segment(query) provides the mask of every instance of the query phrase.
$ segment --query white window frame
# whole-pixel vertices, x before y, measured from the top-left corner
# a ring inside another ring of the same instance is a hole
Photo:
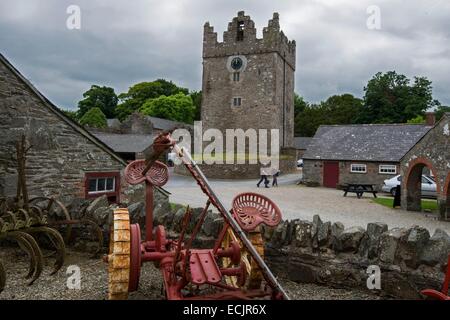
[[[395,165],[379,165],[379,174],[397,175],[397,166]],[[393,168],[393,171],[382,171],[385,170],[392,170]]]
[[[88,194],[98,194],[107,193],[111,193],[116,191],[116,177],[110,177],[106,176],[104,177],[93,177],[88,179],[91,180],[95,180],[96,182],[96,191],[88,191]],[[100,179],[104,179],[105,181],[105,190],[98,190],[98,182]],[[113,184],[112,189],[106,189],[107,187],[107,179],[109,179],[112,178],[113,180]],[[89,186],[89,183],[88,184]]]
[[[350,167],[350,171],[351,173],[366,174],[367,172],[367,165],[365,164],[352,163]],[[364,169],[364,171],[356,170],[354,170],[354,167],[363,167]]]
[[[232,103],[233,107],[240,107],[242,104],[242,98],[240,97],[233,97]]]

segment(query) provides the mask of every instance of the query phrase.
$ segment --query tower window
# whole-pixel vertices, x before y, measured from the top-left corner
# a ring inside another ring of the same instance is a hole
[[[245,25],[244,21],[238,21],[237,37],[237,41],[243,41],[244,39],[244,33]]]
[[[233,72],[233,81],[238,82],[240,81],[240,74],[239,72],[235,72],[234,74]]]
[[[233,106],[241,106],[241,99],[240,97],[237,97],[233,98]]]

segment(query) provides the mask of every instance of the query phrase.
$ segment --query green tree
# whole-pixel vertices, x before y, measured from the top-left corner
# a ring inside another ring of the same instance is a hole
[[[105,114],[104,114],[100,108],[96,107],[94,107],[86,112],[80,120],[80,124],[91,127],[96,128],[104,128],[107,126],[107,122]]]
[[[425,118],[423,116],[419,115],[407,121],[408,124],[421,124],[425,123]]]
[[[188,94],[190,92],[185,88],[179,87],[172,82],[162,79],[158,79],[151,82],[143,82],[135,84],[129,88],[128,92],[119,94],[119,98],[121,102],[116,109],[116,116],[122,121],[132,113],[139,110],[148,99],[153,99],[163,95],[168,96],[174,95],[178,93]]]
[[[174,95],[168,96],[162,96],[152,99],[147,100],[143,105],[140,110],[143,114],[147,115],[181,122],[192,123],[194,119],[195,111],[195,107],[192,100],[190,96],[183,93],[179,93]]]
[[[446,112],[450,113],[450,108],[449,106],[445,106],[439,105],[435,112],[436,121],[439,121]]]
[[[66,116],[75,122],[77,122],[77,124],[79,120],[77,111],[68,110],[62,109],[60,109]]]
[[[398,74],[394,71],[390,71],[386,73],[379,72],[370,80],[365,88],[364,107],[359,117],[358,121],[362,123],[406,123],[408,119],[412,119],[420,115],[424,115],[425,110],[434,107],[438,102],[433,99],[431,81],[424,77],[415,77],[413,83],[404,75]]]
[[[192,91],[190,94],[190,96],[192,100],[195,107],[194,121],[195,120],[201,120],[201,109],[202,95],[202,91]]]
[[[313,104],[309,104],[302,112],[298,114],[295,118],[294,128],[296,136],[310,137],[314,136],[316,131],[319,126],[326,123],[325,114],[321,105]]]
[[[357,98],[350,94],[344,94],[340,95],[336,95],[332,96],[322,103],[323,111],[325,114],[326,124],[352,124],[357,123],[357,119],[362,111],[363,106],[363,102],[361,99]]]
[[[325,101],[318,104],[306,104],[306,106],[295,118],[295,135],[300,136],[313,136],[320,125],[347,124],[355,124],[363,105],[362,100],[350,94],[344,94],[342,95],[336,95],[332,96]]]
[[[304,100],[302,96],[301,96],[296,93],[294,93],[294,118],[300,113],[304,111],[307,106],[307,104]]]
[[[107,118],[115,118],[115,110],[117,106],[118,101],[118,97],[115,93],[113,88],[104,86],[92,85],[90,89],[83,94],[84,99],[78,102],[78,108],[77,116],[80,120],[91,108],[99,108]]]

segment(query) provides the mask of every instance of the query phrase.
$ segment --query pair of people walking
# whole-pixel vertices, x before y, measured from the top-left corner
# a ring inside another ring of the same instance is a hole
[[[269,188],[270,180],[269,182],[268,176],[272,175],[272,187],[278,186],[277,177],[279,176],[280,172],[278,169],[272,169],[272,173],[268,171],[272,168],[267,168],[261,167],[260,172],[260,179],[257,184],[257,187],[259,187],[262,182],[264,182],[265,188]]]

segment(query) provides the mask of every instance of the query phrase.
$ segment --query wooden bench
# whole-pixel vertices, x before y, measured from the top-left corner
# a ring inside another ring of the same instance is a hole
[[[364,193],[369,193],[373,194],[374,198],[377,198],[376,193],[377,195],[377,191],[375,190],[374,189],[372,184],[354,184],[350,183],[345,185],[343,189],[344,191],[344,197],[346,197],[348,192],[349,193],[356,193],[358,199],[361,198]]]

